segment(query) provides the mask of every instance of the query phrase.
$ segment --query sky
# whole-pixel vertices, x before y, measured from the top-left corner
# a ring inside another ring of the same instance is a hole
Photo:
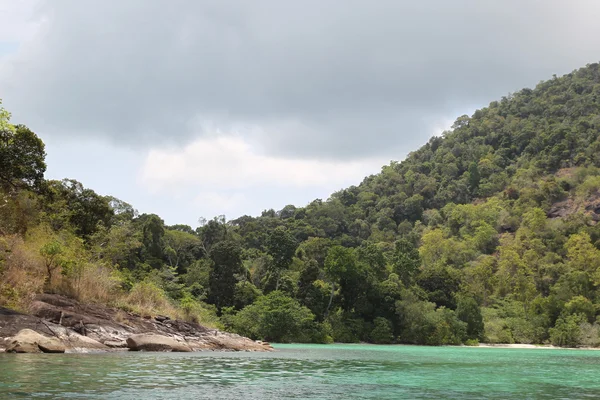
[[[288,204],[303,206],[316,198],[327,199],[332,192],[358,183],[392,160],[399,160],[451,126],[454,120],[510,93],[600,60],[600,2],[593,0],[560,1],[556,0],[431,0],[425,1],[369,0],[126,0],[118,1],[74,0],[0,0],[0,99],[13,116],[12,123],[25,123],[46,142],[48,179],[73,178],[103,195],[111,195],[130,203],[141,212],[159,214],[167,224],[185,223],[195,227],[200,217],[258,215],[265,209],[279,210]]]

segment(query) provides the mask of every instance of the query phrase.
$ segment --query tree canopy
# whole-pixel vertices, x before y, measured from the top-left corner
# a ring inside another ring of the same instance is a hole
[[[201,221],[197,228],[182,225],[166,226],[158,215],[138,214],[132,206],[112,197],[101,196],[74,180],[44,181],[44,143],[24,125],[11,125],[9,113],[0,108],[0,175],[4,205],[0,210],[0,238],[16,234],[31,242],[30,230],[49,229],[48,240],[35,242],[50,265],[49,275],[68,268],[50,258],[58,247],[82,263],[101,262],[116,272],[121,290],[154,299],[164,295],[171,303],[212,316],[227,328],[260,339],[290,341],[368,341],[383,343],[451,344],[480,341],[511,343],[552,343],[563,346],[599,345],[600,271],[600,65],[591,65],[504,97],[467,116],[459,116],[451,129],[432,139],[402,160],[382,167],[381,172],[367,177],[358,185],[335,192],[327,200],[317,199],[303,207],[288,205],[281,210],[266,210],[259,216],[242,216],[229,221],[223,216]]]

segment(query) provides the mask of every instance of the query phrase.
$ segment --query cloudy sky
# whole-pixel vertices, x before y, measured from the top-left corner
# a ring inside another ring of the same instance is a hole
[[[133,204],[139,211],[158,213],[168,223],[186,223],[196,227],[198,217],[256,215],[268,208],[280,209],[287,204],[304,205],[316,197],[326,199],[331,192],[359,182],[392,160],[399,160],[451,125],[457,116],[471,112],[504,95],[600,59],[600,2],[593,0],[555,1],[403,0],[252,0],[101,0],[0,0],[0,97],[16,123],[26,123],[47,143],[48,178],[74,178],[102,194],[110,194]]]

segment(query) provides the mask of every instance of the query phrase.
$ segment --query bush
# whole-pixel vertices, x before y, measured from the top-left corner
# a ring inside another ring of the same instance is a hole
[[[483,319],[480,308],[476,301],[470,297],[464,297],[459,299],[456,311],[456,314],[459,319],[467,324],[467,330],[466,334],[469,339],[479,339],[483,338],[484,332],[484,326]]]
[[[363,319],[357,318],[350,313],[344,312],[340,309],[337,312],[330,314],[327,320],[331,326],[332,330],[332,337],[335,342],[342,343],[358,343],[362,340],[368,340],[368,337],[374,327],[367,325]]]
[[[580,326],[586,319],[584,315],[580,314],[574,314],[559,318],[556,322],[555,327],[550,329],[550,339],[552,344],[556,346],[567,347],[575,347],[581,344],[583,338]]]
[[[162,314],[175,317],[177,312],[167,298],[163,290],[150,280],[145,280],[134,284],[129,294],[125,299],[125,303],[121,304],[122,308],[129,309],[144,316],[150,316],[154,314]]]
[[[600,326],[596,323],[592,324],[585,322],[580,325],[581,333],[581,345],[588,347],[600,347]]]
[[[196,300],[190,293],[186,293],[180,301],[180,307],[183,313],[184,319],[190,321],[214,328],[222,329],[222,325],[216,312],[216,307]]]
[[[378,344],[389,344],[394,340],[392,328],[392,323],[385,318],[381,317],[377,317],[374,321],[374,328],[371,332],[370,337],[371,342]]]
[[[484,333],[485,341],[492,344],[511,344],[515,342],[510,328],[506,319],[500,316],[497,309],[489,308],[482,308],[482,315],[484,319]]]
[[[252,304],[246,307],[228,319],[232,329],[239,334],[252,338],[276,342],[284,342],[303,341],[314,328],[313,322],[314,316],[311,311],[280,291],[275,291],[259,298]]]
[[[397,312],[402,318],[402,328],[401,336],[404,341],[415,344],[438,345],[460,344],[466,338],[467,324],[457,318],[456,314],[453,310],[443,307],[436,308],[434,303],[421,300],[413,293],[409,291],[403,291],[403,300],[396,303]]]
[[[431,330],[426,338],[426,344],[431,345],[457,345],[462,343],[466,336],[467,324],[456,317],[455,312],[444,307],[440,307],[433,312],[426,315]]]

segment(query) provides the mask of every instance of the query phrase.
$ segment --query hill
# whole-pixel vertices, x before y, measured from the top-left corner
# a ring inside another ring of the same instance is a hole
[[[0,304],[25,311],[33,295],[43,291],[65,294],[84,302],[106,303],[144,314],[173,314],[219,326],[255,339],[274,341],[409,343],[425,344],[490,343],[550,343],[561,346],[600,345],[598,317],[600,300],[600,89],[600,65],[594,63],[561,77],[556,77],[501,99],[469,116],[463,115],[440,137],[435,137],[401,162],[393,162],[357,186],[338,191],[325,201],[318,199],[304,207],[286,206],[281,211],[265,210],[260,217],[245,216],[229,221],[221,215],[194,228],[184,225],[166,226],[158,215],[139,215],[132,206],[112,197],[102,197],[75,180],[45,181],[43,142],[23,125],[11,125],[6,111],[0,119],[2,135],[0,150],[0,174],[3,185],[0,212],[0,274]]]

